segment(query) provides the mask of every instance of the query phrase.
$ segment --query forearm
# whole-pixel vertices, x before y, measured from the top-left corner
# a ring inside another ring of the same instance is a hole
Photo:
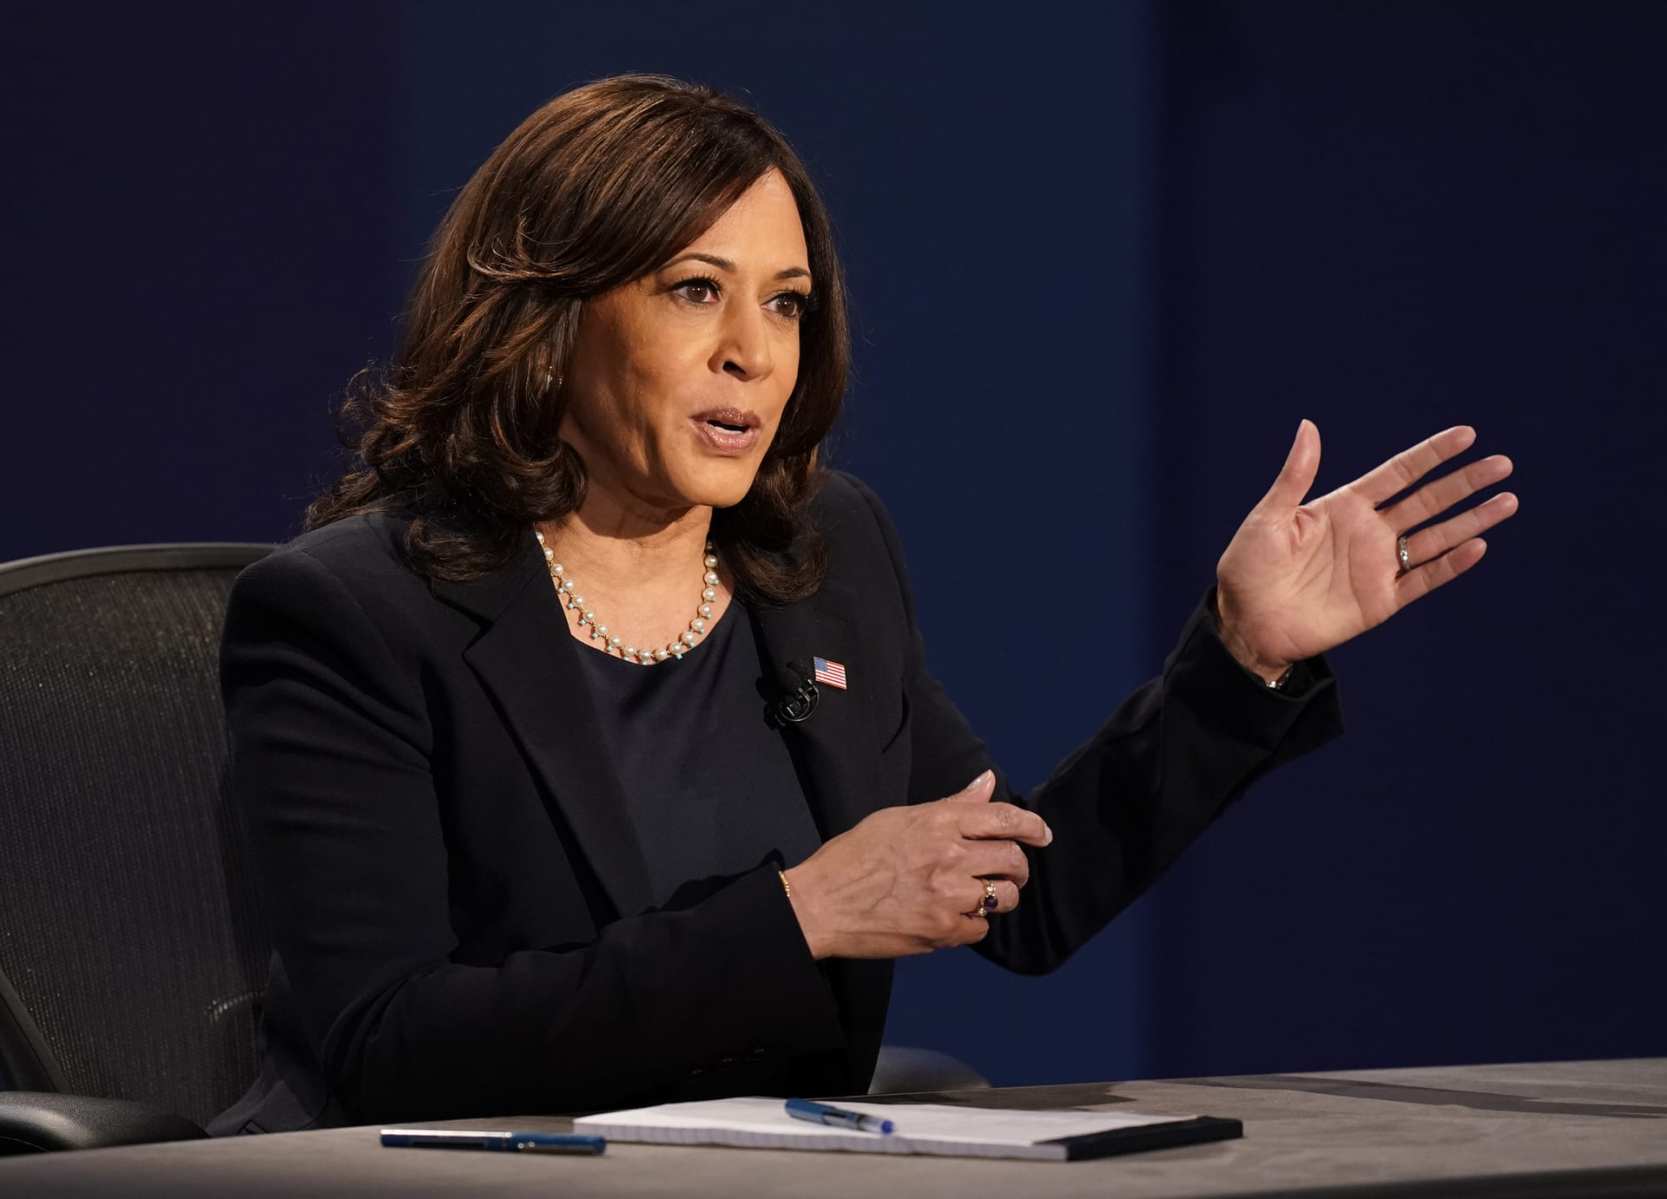
[[[366,1121],[534,1111],[570,1111],[616,1106],[667,1093],[696,1073],[737,1061],[836,1048],[844,1043],[837,1008],[807,950],[773,868],[744,875],[693,909],[626,918],[604,928],[593,944],[570,949],[519,951],[494,967],[437,963],[346,1007],[325,1036],[328,1075],[349,1112]]]
[[[1031,853],[1031,878],[1017,911],[997,919],[979,951],[1011,969],[1034,974],[1055,968],[1149,887],[1255,777],[1337,735],[1341,727],[1334,685],[1324,661],[1311,662],[1301,695],[1277,693],[1248,676],[1215,634],[1211,614],[1203,604],[1194,613],[1163,673],[1130,696],[1088,742],[1071,755],[1026,801],[1056,832],[1054,845]]]
[[[1196,608],[1161,676],[1139,689],[1027,799],[1015,797],[1000,770],[994,799],[1023,804],[1038,812],[1054,832],[1053,844],[1030,855],[1030,880],[1015,912],[995,918],[978,950],[1007,967],[1030,974],[1054,969],[1148,887],[1198,834],[1259,774],[1338,735],[1342,724],[1330,672],[1321,658],[1301,665],[1286,689],[1270,688],[1222,643],[1214,609],[1207,602]],[[997,764],[929,672],[895,530],[874,495],[859,484],[896,571],[898,605],[912,637],[904,676],[911,730],[910,802],[929,802],[955,792],[977,773]]]

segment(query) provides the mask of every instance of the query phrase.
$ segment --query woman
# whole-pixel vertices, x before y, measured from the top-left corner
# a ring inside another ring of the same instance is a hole
[[[361,464],[311,507],[308,533],[241,575],[229,604],[223,656],[235,795],[251,812],[275,946],[260,1079],[215,1131],[294,1129],[331,1123],[586,1109],[737,1093],[848,1093],[864,1090],[876,1059],[894,957],[964,944],[1019,972],[1052,970],[1142,891],[1252,778],[1338,732],[1336,693],[1321,654],[1476,564],[1482,530],[1515,510],[1510,495],[1400,537],[1511,470],[1503,457],[1483,460],[1377,508],[1473,441],[1469,429],[1449,429],[1330,496],[1302,505],[1320,459],[1317,430],[1305,421],[1275,485],[1244,522],[1164,669],[1023,802],[927,672],[896,531],[866,486],[820,467],[817,449],[837,414],[848,362],[843,294],[827,216],[800,162],[777,133],[737,104],[667,78],[622,76],[557,97],[511,134],[461,192],[433,242],[392,371],[361,386]]]

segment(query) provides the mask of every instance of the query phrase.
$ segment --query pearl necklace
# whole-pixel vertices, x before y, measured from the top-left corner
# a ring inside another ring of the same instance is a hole
[[[648,649],[623,644],[622,636],[611,634],[608,626],[599,622],[561,563],[555,561],[553,551],[546,543],[543,533],[535,527],[534,532],[543,553],[549,573],[566,608],[578,611],[577,622],[593,640],[602,640],[604,652],[616,653],[624,660],[647,666],[671,660],[681,660],[705,632],[712,613],[719,577],[715,569],[718,562],[709,539],[705,544],[703,587],[696,615],[681,634],[661,648]]]

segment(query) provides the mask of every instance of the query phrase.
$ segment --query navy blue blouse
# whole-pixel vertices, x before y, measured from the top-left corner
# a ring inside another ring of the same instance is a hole
[[[783,734],[768,724],[764,709],[772,692],[747,609],[735,600],[701,641],[680,660],[646,667],[586,647],[579,652],[603,728],[605,757],[618,770],[630,815],[640,840],[658,907],[683,907],[711,890],[699,880],[743,874],[775,856],[783,867],[797,864],[816,850],[821,842]],[[697,883],[680,902],[678,891],[689,883]]]

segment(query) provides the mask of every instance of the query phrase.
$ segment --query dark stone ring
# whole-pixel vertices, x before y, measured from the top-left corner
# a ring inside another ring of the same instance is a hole
[[[981,902],[981,909],[985,915],[995,912],[998,905],[995,883],[991,880],[984,880],[985,894]]]

